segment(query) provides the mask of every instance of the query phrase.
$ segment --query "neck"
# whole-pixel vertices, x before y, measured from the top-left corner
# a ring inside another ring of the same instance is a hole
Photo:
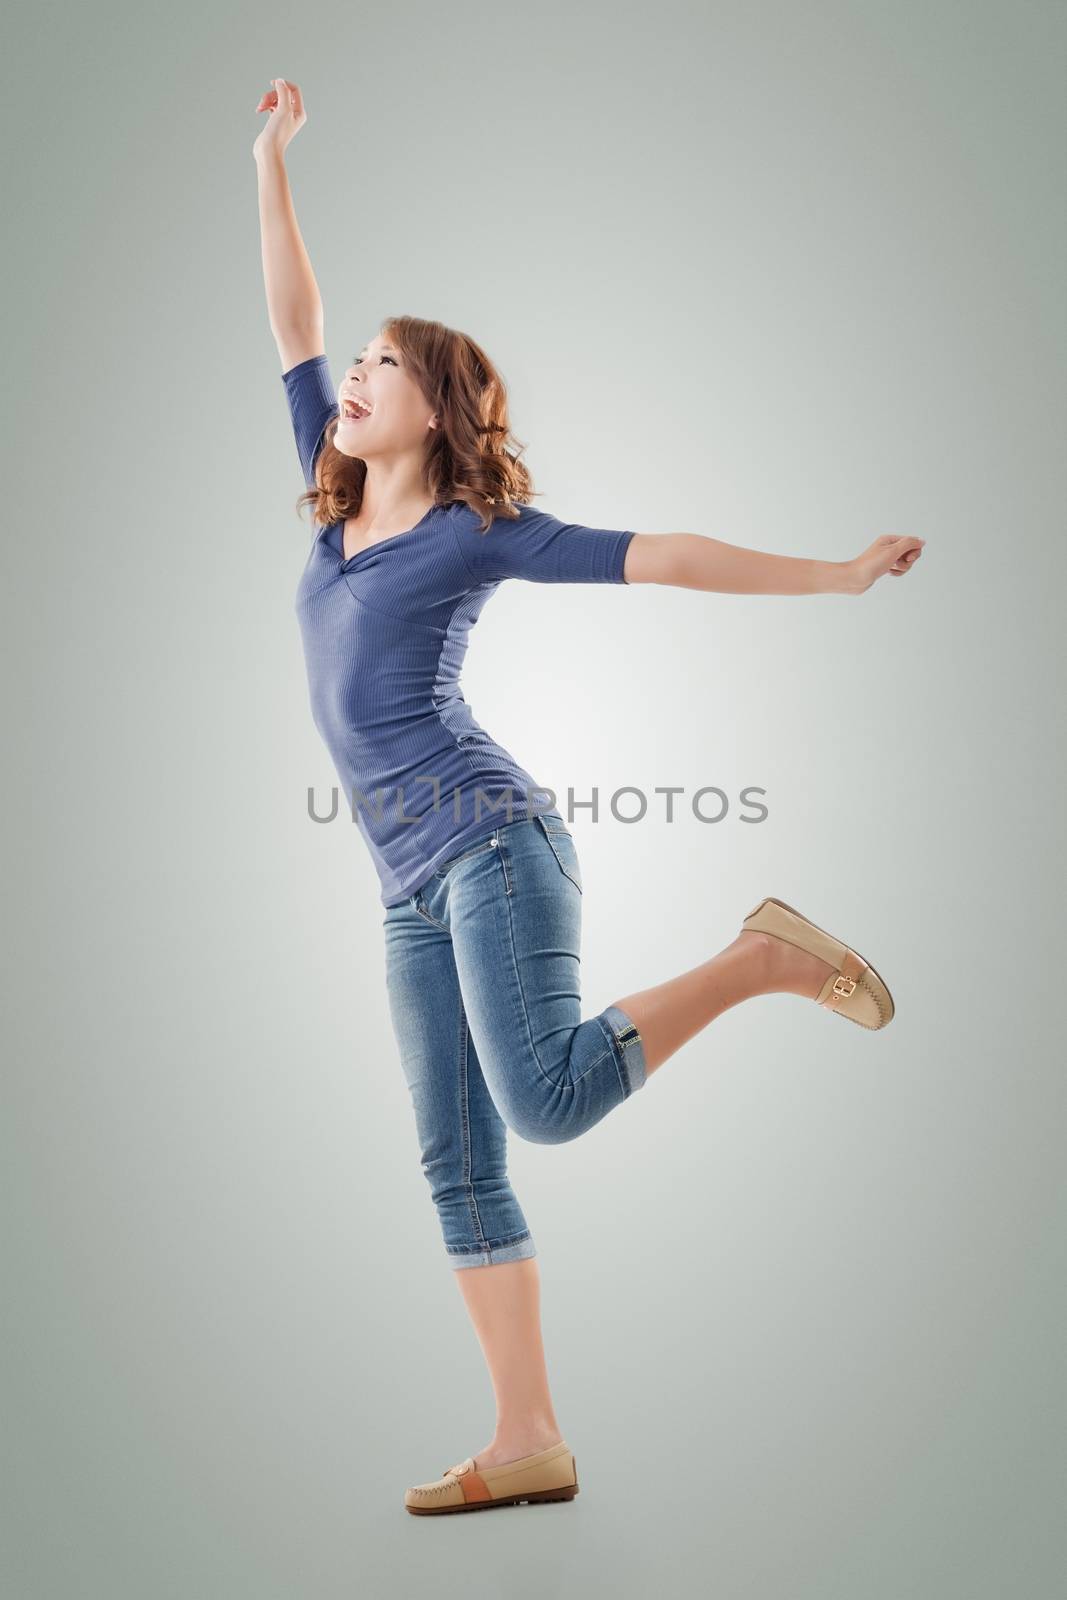
[[[367,463],[359,517],[360,526],[368,532],[389,532],[414,525],[425,515],[434,502],[423,481],[420,465],[404,458],[389,463],[375,462]]]

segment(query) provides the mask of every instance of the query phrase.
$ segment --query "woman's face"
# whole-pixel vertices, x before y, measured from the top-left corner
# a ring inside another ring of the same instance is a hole
[[[341,413],[333,441],[336,448],[345,455],[367,461],[424,448],[428,430],[438,423],[420,388],[405,368],[400,351],[381,333],[373,339],[347,369],[337,395]],[[367,404],[353,404],[356,396]]]

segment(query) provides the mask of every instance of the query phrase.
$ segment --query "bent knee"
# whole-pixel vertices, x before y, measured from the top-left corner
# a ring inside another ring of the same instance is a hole
[[[508,1126],[515,1135],[527,1142],[548,1145],[565,1143],[577,1137],[585,1128],[576,1124],[566,1105],[558,1104],[552,1108],[536,1113],[517,1111],[507,1116]]]

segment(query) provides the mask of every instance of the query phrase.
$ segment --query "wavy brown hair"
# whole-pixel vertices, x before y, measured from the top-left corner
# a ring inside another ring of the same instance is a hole
[[[379,331],[399,348],[408,370],[439,417],[423,462],[424,486],[438,505],[463,500],[482,518],[481,533],[487,532],[495,516],[516,520],[515,502],[526,503],[536,494],[528,470],[518,458],[525,448],[511,432],[506,389],[501,375],[482,348],[467,335],[435,321],[400,315],[386,319]],[[316,465],[316,484],[297,499],[296,508],[312,502],[315,520],[324,527],[359,513],[367,464],[336,449],[333,442],[339,417],[328,422]]]

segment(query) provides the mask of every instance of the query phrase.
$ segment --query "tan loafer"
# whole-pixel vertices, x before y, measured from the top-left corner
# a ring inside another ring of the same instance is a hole
[[[435,1481],[410,1488],[405,1493],[405,1507],[412,1515],[439,1514],[487,1509],[502,1505],[569,1500],[579,1492],[575,1458],[564,1440],[543,1451],[491,1467],[476,1468],[473,1457],[445,1470],[443,1476]]]
[[[895,1014],[894,1001],[884,981],[873,967],[847,945],[811,922],[794,908],[772,897],[765,897],[744,920],[743,929],[774,935],[830,963],[833,968],[815,999],[816,1003],[866,1028],[876,1030],[887,1026]]]

